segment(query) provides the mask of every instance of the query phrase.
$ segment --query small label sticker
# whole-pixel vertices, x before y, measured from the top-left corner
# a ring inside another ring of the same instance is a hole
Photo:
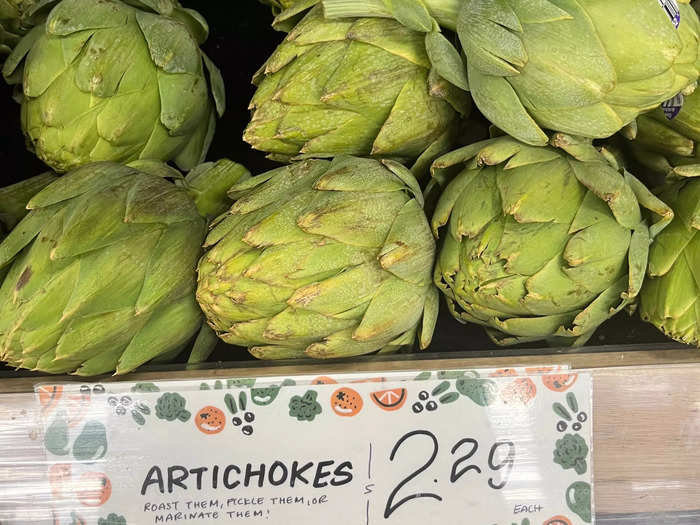
[[[661,104],[661,107],[665,115],[668,120],[672,120],[676,118],[680,112],[683,106],[684,102],[684,97],[680,92],[679,94]]]
[[[659,0],[660,5],[666,12],[669,17],[673,23],[676,29],[678,29],[680,22],[680,11],[676,0]]]

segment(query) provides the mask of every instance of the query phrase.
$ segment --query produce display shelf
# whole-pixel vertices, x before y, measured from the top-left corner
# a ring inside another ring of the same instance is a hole
[[[621,347],[591,347],[579,352],[563,349],[546,355],[541,351],[516,350],[478,353],[431,354],[365,358],[323,363],[287,362],[274,363],[222,362],[194,367],[176,366],[148,367],[129,376],[129,380],[144,381],[279,376],[302,374],[366,373],[379,374],[394,371],[436,370],[545,365],[568,365],[574,370],[591,372],[593,377],[594,421],[593,439],[596,522],[604,525],[651,524],[686,525],[700,521],[700,415],[700,352],[670,344]],[[3,512],[30,508],[32,495],[12,489],[23,471],[35,472],[42,453],[33,385],[42,382],[82,381],[79,377],[29,377],[0,379],[0,435],[9,436],[14,432],[32,433],[37,447],[23,450],[7,447],[0,448],[0,494],[12,494],[11,501],[0,499],[0,523],[4,523]],[[102,382],[119,381],[119,377],[103,377]],[[39,506],[34,504],[34,512],[39,512]]]
[[[600,326],[583,348],[541,348],[539,341],[514,348],[498,348],[481,326],[457,322],[442,299],[435,334],[427,351],[415,354],[377,355],[327,361],[256,361],[245,349],[220,343],[206,364],[186,365],[190,347],[170,364],[148,364],[125,376],[90,377],[54,376],[9,368],[0,362],[0,525],[56,524],[51,517],[52,493],[47,488],[47,457],[40,404],[33,389],[40,383],[153,382],[184,380],[207,381],[214,379],[315,376],[350,373],[379,376],[393,372],[560,366],[591,374],[593,387],[592,440],[595,522],[599,525],[700,525],[700,353],[698,349],[671,342],[653,324],[642,322],[640,316],[621,313]],[[211,24],[211,35],[200,48],[222,70],[228,102],[226,116],[219,120],[207,160],[228,159],[241,163],[257,176],[280,165],[240,139],[252,119],[248,104],[258,89],[249,80],[276,51],[285,36],[270,25],[270,0],[235,2],[182,2],[199,10]],[[25,146],[15,88],[0,81],[0,108],[5,126],[0,127],[0,161],[5,169],[1,186],[21,181],[46,170],[46,166]],[[489,124],[474,105],[460,145],[486,138]],[[675,1],[659,1],[675,25],[674,34],[679,21],[674,15]],[[631,147],[626,141],[606,143],[614,154],[616,144]],[[639,168],[633,160],[629,169],[636,175]],[[546,426],[527,422],[540,432]],[[576,55],[564,56],[576,66]],[[432,211],[429,197],[426,208],[430,216]],[[678,103],[677,96],[664,103]],[[125,462],[138,460],[125,456]]]

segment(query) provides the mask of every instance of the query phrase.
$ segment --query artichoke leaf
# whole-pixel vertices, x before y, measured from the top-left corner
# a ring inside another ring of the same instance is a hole
[[[98,29],[125,27],[130,17],[130,9],[120,2],[113,1],[96,3],[91,1],[81,0],[62,0],[51,12],[46,23],[46,30],[49,34],[59,36],[68,36],[76,33]]]
[[[517,75],[520,69],[527,64],[528,58],[521,36],[522,27],[509,2],[502,0],[491,1],[487,0],[468,0],[462,5],[457,20],[457,32],[469,58],[469,67],[478,69],[482,74],[499,77]],[[473,85],[470,77],[469,85]]]
[[[439,312],[439,292],[437,287],[430,286],[427,293],[423,314],[422,322],[420,326],[418,341],[420,349],[425,349],[430,345],[437,323]],[[402,344],[411,344],[407,341]]]
[[[220,70],[210,58],[206,54],[202,52],[202,56],[204,64],[209,76],[209,81],[218,116],[222,117],[226,109],[226,92],[223,77]]]
[[[504,131],[531,145],[538,146],[547,145],[548,137],[526,110],[516,92],[508,82],[499,77],[485,75],[479,72],[472,65],[468,63],[469,82],[471,89],[471,94],[476,104],[489,120],[500,122]]]
[[[164,348],[174,348],[184,344],[195,334],[202,321],[202,314],[193,296],[187,295],[180,300],[160,309],[151,316],[146,324],[131,341],[119,359],[116,369],[116,375],[121,375],[129,372],[153,359],[162,353]],[[81,369],[79,373],[85,374],[89,370]],[[104,373],[112,368],[99,372]],[[174,325],[179,329],[173,330]]]
[[[152,60],[156,66],[167,73],[188,73],[196,75],[201,72],[201,56],[197,44],[188,31],[182,31],[182,23],[173,19],[145,12],[137,11],[136,19],[147,43]]]
[[[375,261],[350,268],[326,280],[303,287],[297,290],[287,302],[292,308],[301,308],[327,315],[337,315],[371,299],[377,295],[379,288],[387,278]]]
[[[426,49],[431,63],[439,75],[452,84],[466,91],[470,90],[466,72],[466,66],[459,52],[449,41],[443,34],[437,31],[431,31],[426,36]]]
[[[396,19],[404,25],[416,31],[427,32],[431,31],[434,25],[432,17],[422,0],[391,0],[391,7],[392,13]]]
[[[406,177],[405,168],[390,161],[383,161],[384,167],[371,159],[362,159],[346,156],[337,156],[332,162],[328,170],[314,183],[314,189],[319,190],[358,192],[362,191],[379,193],[397,191],[405,191],[407,185],[411,186],[421,192],[417,182],[411,180],[411,176]],[[390,166],[399,170],[399,174],[405,176],[399,180],[385,169]]]
[[[285,344],[298,345],[306,345],[311,344],[327,334],[349,329],[358,325],[357,319],[343,319],[314,312],[295,308],[287,308],[269,320],[262,335],[267,342],[274,344],[279,341],[285,341]]]
[[[367,354],[379,350],[387,342],[367,341],[358,341],[353,338],[354,329],[348,329],[331,334],[322,341],[311,344],[305,350],[307,357],[319,359],[337,358],[352,357]]]
[[[34,240],[41,230],[47,219],[53,216],[54,210],[47,208],[32,211],[13,229],[7,237],[0,242],[0,269],[9,264],[18,254]]]
[[[176,164],[183,170],[190,170],[205,161],[208,152],[213,140],[216,127],[216,114],[213,107],[209,113],[209,118],[202,123],[198,129],[193,135],[183,150],[174,159]]]
[[[255,358],[262,360],[280,360],[295,359],[293,360],[309,358],[304,348],[295,348],[283,346],[265,345],[267,346],[258,346],[250,348],[249,351]]]
[[[428,283],[430,273],[435,257],[434,240],[425,216],[420,205],[414,200],[407,202],[398,214],[390,230],[384,245],[378,255],[379,264],[385,269],[401,279],[418,285]]]
[[[674,217],[674,212],[669,206],[657,197],[635,177],[626,171],[624,175],[627,183],[631,188],[641,205],[655,215],[656,219],[649,228],[649,233],[652,240],[661,233],[664,229],[670,225]]]
[[[10,55],[6,58],[2,69],[2,73],[8,83],[13,84],[19,84],[21,81],[21,76],[17,74],[21,72],[20,65],[25,58],[29,53],[37,41],[44,33],[44,27],[38,26],[33,28],[30,32],[15,45]]]

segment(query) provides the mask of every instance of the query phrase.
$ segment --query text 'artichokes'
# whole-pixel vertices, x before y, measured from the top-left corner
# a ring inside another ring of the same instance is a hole
[[[195,300],[196,267],[206,233],[206,223],[188,190],[150,172],[167,174],[173,170],[162,164],[146,163],[139,169],[111,163],[89,164],[64,176],[33,197],[28,205],[30,212],[0,244],[0,268],[11,265],[0,291],[0,358],[12,366],[52,373],[74,373],[87,376],[114,371],[125,373],[153,359],[178,353],[201,327],[203,318]],[[236,181],[242,174],[234,165],[233,172]]]
[[[224,112],[224,89],[220,73],[197,46],[207,38],[208,28],[203,18],[194,11],[181,8],[172,0],[157,1],[153,0],[63,0],[51,12],[46,23],[32,30],[17,47],[6,63],[3,72],[8,80],[23,83],[22,126],[28,141],[39,157],[55,170],[63,172],[93,161],[129,162],[138,159],[174,160],[181,169],[190,170],[204,159],[214,134],[216,115]],[[23,72],[19,68],[25,58]]]
[[[491,337],[501,345],[546,339],[573,345],[583,344],[600,324],[619,311],[638,295],[646,271],[650,239],[671,220],[672,211],[629,173],[622,174],[587,142],[578,142],[567,136],[557,136],[557,144],[564,150],[528,146],[511,138],[499,138],[465,147],[438,159],[433,166],[434,174],[440,178],[452,172],[457,174],[441,196],[432,223],[436,236],[445,225],[435,272],[435,282],[446,296],[451,311],[457,319],[486,326]],[[656,224],[649,228],[642,218],[641,207],[648,208],[660,216]]]
[[[637,121],[624,130],[624,134],[630,141],[625,143],[625,151],[643,168],[654,174],[672,178],[700,176],[700,150],[697,145],[700,140],[700,89],[686,97],[676,97],[674,105],[664,109],[658,109],[640,116]]]
[[[339,156],[333,161],[309,160],[269,172],[232,187],[229,195],[237,201],[228,213],[220,218],[204,244],[210,249],[200,262],[197,298],[213,329],[228,343],[250,347],[254,356],[266,359],[300,357],[331,358],[392,351],[413,344],[417,332],[421,349],[429,346],[438,311],[438,292],[430,281],[436,246],[422,207],[422,195],[416,181],[407,169],[394,162]]]
[[[642,290],[640,312],[643,319],[652,323],[668,336],[676,340],[687,344],[700,345],[700,179],[691,179],[668,187],[659,195],[674,209],[675,215],[673,222],[656,239],[651,248],[649,264],[649,275]]]
[[[468,95],[450,85],[431,72],[423,35],[408,29],[392,20],[374,19],[327,21],[319,5],[310,11],[289,34],[253,80],[259,87],[251,102],[252,118],[243,138],[256,149],[269,153],[272,159],[284,162],[305,157],[331,157],[342,154],[365,156],[371,155],[415,160],[433,145],[448,142],[460,115],[470,111]]]
[[[591,138],[610,137],[643,112],[654,108],[682,91],[691,92],[698,78],[700,64],[699,49],[700,22],[693,8],[685,1],[676,13],[672,6],[676,3],[652,0],[405,0],[398,2],[376,0],[322,0],[328,18],[348,16],[393,16],[409,27],[431,33],[437,24],[457,31],[466,56],[469,88],[477,106],[488,119],[511,136],[532,145],[546,145],[548,140],[543,128]],[[451,65],[445,62],[446,53],[440,53],[434,63],[444,78],[457,77],[464,65],[454,58]]]

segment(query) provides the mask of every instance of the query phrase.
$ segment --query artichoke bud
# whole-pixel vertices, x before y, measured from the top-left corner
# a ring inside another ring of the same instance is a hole
[[[343,154],[384,158],[413,162],[431,149],[438,149],[431,159],[450,148],[460,117],[471,108],[468,94],[449,85],[432,72],[423,34],[406,28],[394,20],[379,18],[331,20],[324,19],[321,6],[316,6],[296,25],[254,78],[257,90],[251,102],[252,118],[243,139],[257,149],[268,153],[271,159],[284,162],[312,157],[328,158]]]
[[[433,166],[433,175],[447,185],[437,205],[432,221],[433,230],[442,240],[433,279],[445,296],[452,314],[459,320],[484,325],[495,343],[510,344],[540,340],[577,345],[584,344],[600,324],[633,302],[639,293],[647,263],[650,239],[668,225],[673,216],[672,211],[615,162],[615,157],[597,152],[590,140],[559,134],[551,138],[552,147],[532,147],[509,137],[501,137],[464,147],[437,159]],[[642,215],[643,208],[650,210],[652,218],[648,226]]]
[[[229,193],[236,201],[228,213],[216,220],[205,243],[206,254],[200,262],[197,297],[210,325],[224,341],[248,348],[258,358],[310,357],[327,358],[395,351],[412,344],[418,334],[421,348],[430,343],[438,308],[431,276],[436,246],[422,207],[421,189],[409,170],[396,163],[344,156],[331,160],[305,160],[238,183]]]
[[[688,93],[694,89],[700,70],[699,42],[700,26],[696,12],[687,4],[680,4],[678,17],[672,15],[657,1],[573,2],[542,0],[534,11],[529,1],[494,2],[490,0],[468,0],[463,2],[455,24],[467,58],[469,86],[476,105],[487,118],[515,138],[532,145],[545,145],[547,141],[546,129],[593,138],[610,137],[643,113],[656,107],[681,92]],[[425,0],[429,10],[445,0]],[[336,0],[326,0],[327,3],[341,3]]]
[[[174,357],[200,330],[203,318],[195,300],[196,266],[206,234],[206,221],[200,214],[195,203],[199,195],[208,200],[206,184],[209,179],[220,195],[225,181],[234,181],[245,175],[241,167],[225,160],[193,171],[189,184],[200,193],[192,196],[186,182],[173,168],[150,161],[139,161],[130,166],[104,162],[86,165],[56,180],[32,197],[28,205],[29,213],[0,244],[0,268],[5,267],[8,272],[0,288],[0,358],[11,365],[51,373],[72,373],[88,376],[110,372],[125,373],[149,361]]]
[[[700,345],[700,281],[697,275],[700,259],[700,179],[687,179],[667,185],[659,195],[674,209],[675,217],[669,227],[659,234],[652,245],[650,253],[648,275],[641,293],[640,312],[642,318],[653,324],[667,336],[685,344]]]
[[[211,143],[218,115],[225,111],[225,92],[220,72],[198,47],[208,34],[207,22],[195,11],[184,9],[172,0],[64,0],[51,10],[45,24],[38,26],[23,38],[5,62],[3,73],[7,81],[22,83],[22,126],[30,147],[39,157],[56,171],[64,172],[94,161],[128,163],[138,159],[173,160],[183,171],[192,169],[203,161]]]

